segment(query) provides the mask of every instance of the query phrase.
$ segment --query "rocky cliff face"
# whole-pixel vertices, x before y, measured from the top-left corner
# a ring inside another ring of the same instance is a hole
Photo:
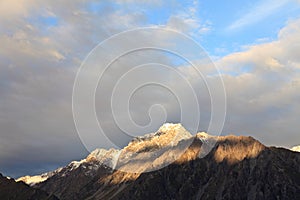
[[[30,183],[35,187],[56,195],[61,199],[172,199],[300,199],[300,153],[281,148],[267,147],[251,137],[239,136],[226,136],[214,137],[202,132],[193,136],[189,133],[179,124],[168,124],[163,126],[155,133],[136,138],[122,150],[95,150],[84,160],[71,163],[67,166],[52,173],[42,182]]]

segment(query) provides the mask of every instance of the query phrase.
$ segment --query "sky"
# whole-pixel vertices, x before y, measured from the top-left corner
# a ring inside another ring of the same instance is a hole
[[[157,27],[164,28],[185,34],[199,44],[219,69],[220,74],[216,75],[209,67],[201,69],[215,93],[219,79],[222,79],[226,93],[226,115],[222,135],[232,134],[253,136],[266,145],[282,146],[287,148],[300,144],[299,124],[300,108],[300,0],[280,0],[228,1],[206,0],[193,1],[123,0],[110,1],[84,0],[12,0],[0,2],[0,153],[0,172],[7,176],[16,177],[37,174],[58,168],[67,164],[72,160],[79,160],[85,157],[90,150],[83,140],[82,132],[78,133],[74,122],[72,110],[72,93],[76,75],[87,55],[100,43],[114,35],[133,29],[147,27]],[[195,78],[195,72],[188,63],[173,55],[160,51],[146,50],[139,52],[134,52],[117,60],[99,82],[95,96],[95,109],[100,124],[116,147],[122,148],[134,136],[157,130],[161,121],[180,122],[180,109],[173,92],[180,94],[185,90],[183,82],[178,80],[172,70],[156,65],[154,70],[138,72],[140,78],[121,76],[134,66],[155,62],[173,67],[180,71],[194,90],[201,110],[200,131],[207,131],[212,112],[210,94],[200,77]],[[126,116],[121,108],[117,111],[120,122],[126,130],[132,131],[132,135],[124,135],[115,122],[110,109],[110,100],[116,81],[128,78],[129,82],[121,84],[124,90],[130,87],[130,81],[150,80],[152,77],[171,87],[172,91],[167,92],[161,87],[151,85],[135,92],[129,104],[132,119],[141,126],[145,128],[136,132],[126,122]],[[173,48],[175,42],[177,50],[192,51],[178,36],[153,34],[148,41],[146,36],[138,34],[133,38],[118,41],[116,46],[105,49],[107,58],[119,49],[135,43],[136,41]],[[188,102],[188,96],[183,98],[185,112],[193,113],[195,107]],[[114,146],[98,140],[90,148],[109,148]],[[194,51],[192,58],[193,63],[199,61],[204,54],[198,54]],[[98,56],[101,52],[97,50],[93,62],[102,63]],[[151,126],[147,126],[150,117],[154,122]],[[158,104],[164,107],[163,113],[161,107],[150,107]],[[97,140],[92,136],[91,141]]]

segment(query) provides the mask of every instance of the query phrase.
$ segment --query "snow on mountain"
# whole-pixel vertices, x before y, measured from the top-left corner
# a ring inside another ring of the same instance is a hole
[[[149,146],[165,147],[166,146],[176,146],[179,141],[190,138],[193,136],[180,124],[165,123],[159,128],[157,132],[144,135],[145,136],[139,136],[134,138],[124,149],[126,150],[138,152],[139,150],[140,149]]]
[[[179,158],[186,148],[188,148],[193,141],[193,136],[180,124],[166,123],[159,128],[157,132],[134,138],[121,152],[116,168],[121,171],[135,173],[140,173],[147,172],[159,169],[173,162]]]
[[[119,156],[121,152],[122,151],[118,150],[112,148],[108,150],[102,149],[97,149],[92,152],[86,159],[87,162],[96,161],[104,165],[113,169],[114,169],[118,160]]]
[[[16,182],[22,181],[31,186],[32,186],[45,181],[51,177],[58,174],[63,177],[70,173],[72,171],[80,167],[86,168],[85,164],[93,162],[99,163],[99,165],[94,165],[94,167],[90,167],[89,170],[97,170],[99,166],[103,165],[110,168],[114,169],[115,166],[120,152],[119,150],[112,149],[108,150],[102,149],[97,149],[87,156],[87,158],[80,161],[73,161],[70,163],[65,167],[57,169],[57,170],[46,173],[40,175],[32,176],[27,176],[21,177],[15,181],[18,181]]]
[[[296,146],[295,146],[290,149],[293,151],[300,152],[300,145]]]
[[[32,186],[36,184],[44,181],[48,179],[49,177],[45,175],[38,175],[34,176],[27,176],[21,177],[15,181],[19,182],[22,181],[31,186]]]
[[[74,170],[80,167],[84,168],[86,175],[91,175],[98,170],[101,165],[107,168],[116,169],[125,171],[140,172],[150,171],[157,168],[160,168],[175,161],[183,153],[184,149],[190,145],[193,140],[193,136],[180,124],[166,123],[159,128],[157,132],[135,137],[123,150],[109,149],[110,150],[102,149],[97,149],[92,152],[84,159],[80,161],[73,161],[64,168],[60,168],[55,171],[35,176],[27,176],[17,179],[17,181],[22,181],[30,185],[35,185],[45,181],[54,175],[58,175],[62,177],[66,176]],[[197,137],[201,137],[203,141],[206,138],[211,138],[208,134],[202,133]]]
[[[55,170],[50,172],[45,173],[40,175],[32,176],[28,176],[20,177],[20,178],[15,181],[18,182],[22,181],[31,186],[35,185],[36,184],[47,180],[47,179],[60,172],[63,168],[59,168]]]

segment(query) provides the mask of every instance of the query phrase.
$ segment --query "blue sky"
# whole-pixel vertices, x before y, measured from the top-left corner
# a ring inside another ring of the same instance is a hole
[[[219,4],[215,1],[206,1],[203,6],[204,13],[199,15],[200,17],[207,18],[212,22],[212,31],[203,37],[203,45],[211,54],[222,55],[228,54],[230,52],[242,50],[243,46],[262,42],[271,41],[277,38],[278,31],[285,26],[287,21],[299,17],[299,5],[295,2],[292,1],[270,9],[270,12],[266,7],[266,6],[275,4],[282,1],[253,1],[249,2],[241,1],[231,1],[227,3]],[[238,22],[239,20],[244,20],[240,25]],[[221,53],[217,50],[220,49]],[[222,52],[223,48],[225,52]],[[232,26],[236,24],[236,26]]]
[[[0,3],[0,64],[0,125],[1,129],[0,140],[0,172],[13,177],[44,172],[66,164],[72,160],[79,160],[85,157],[88,153],[76,131],[72,114],[72,90],[77,71],[85,57],[97,44],[115,34],[128,30],[141,27],[156,26],[171,28],[188,35],[201,44],[219,67],[226,88],[228,108],[223,134],[231,134],[250,135],[269,145],[289,147],[300,143],[299,131],[300,101],[299,91],[300,87],[300,0],[256,0],[250,1],[228,0],[224,1],[210,0],[189,1],[129,0],[103,1],[91,0],[63,0],[59,1],[49,0],[9,0]],[[153,54],[141,54],[133,59],[124,59],[124,66],[156,61],[179,66],[187,64],[173,55],[166,58],[166,54],[159,55]],[[103,114],[106,128],[116,132],[120,131],[110,124],[108,110],[110,106],[99,101],[100,114]],[[148,100],[156,96],[154,91],[148,91],[149,98],[139,96],[139,105],[152,105]],[[138,120],[149,117],[138,105],[133,112]],[[186,68],[185,72],[191,79],[195,76]],[[205,112],[209,104],[204,97],[203,104]],[[169,102],[168,108],[176,110],[176,105]],[[172,112],[171,119],[178,119],[178,113]],[[158,74],[156,78],[170,77],[167,74]],[[201,84],[196,80],[192,83],[199,88]],[[180,87],[180,81],[174,81],[173,85]],[[120,47],[128,44],[129,40],[120,43]],[[153,37],[159,42],[165,42],[159,37]],[[205,119],[209,119],[211,115],[203,113]],[[108,92],[99,96],[109,96]],[[121,74],[121,70],[114,74]],[[169,99],[163,96],[162,100]],[[118,143],[125,144],[124,140]],[[99,147],[110,148],[104,145]],[[178,45],[181,49],[186,47]],[[205,120],[204,125],[209,124]]]
[[[132,12],[140,12],[144,13],[147,19],[144,25],[164,25],[168,23],[170,16],[174,15],[185,16],[187,20],[189,17],[208,29],[203,33],[199,33],[199,29],[195,28],[191,28],[187,33],[195,39],[213,56],[223,56],[230,53],[241,50],[246,46],[274,40],[277,38],[278,31],[285,26],[288,21],[296,19],[300,16],[300,9],[299,2],[291,0],[264,0],[246,1],[233,0],[229,1],[206,0],[202,1],[167,1],[156,6],[136,4],[131,4],[127,7],[121,8],[119,4],[115,4],[115,6],[124,10],[128,9]],[[191,7],[195,10],[193,14],[190,12]],[[97,10],[95,6],[92,9]]]
[[[126,5],[118,2],[112,3],[92,3],[87,6],[87,11],[100,15],[104,10],[109,9],[124,13],[143,15],[143,20],[138,26],[167,26],[173,16],[180,18],[187,21],[191,20],[195,22],[187,30],[179,29],[179,30],[195,39],[208,53],[213,59],[217,59],[234,52],[238,52],[247,49],[249,46],[273,41],[277,39],[278,33],[287,23],[300,17],[300,4],[295,0],[268,0],[242,1],[234,0],[221,2],[216,0],[205,0],[201,1],[153,1],[159,3],[141,3],[133,2]],[[244,66],[246,71],[249,69],[249,66]]]

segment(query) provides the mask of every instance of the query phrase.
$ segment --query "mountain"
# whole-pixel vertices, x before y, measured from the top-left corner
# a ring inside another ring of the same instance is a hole
[[[32,177],[25,177],[18,179],[30,184],[35,188],[43,190],[55,195],[62,200],[72,199],[76,200],[87,199],[290,199],[300,199],[300,154],[283,148],[268,147],[251,137],[241,136],[211,136],[205,133],[198,133],[193,136],[179,124],[164,124],[157,132],[133,139],[124,149],[118,150],[112,149],[108,150],[97,149],[84,159],[78,162],[74,161],[67,166],[43,175]]]
[[[58,200],[58,198],[53,195],[50,195],[43,191],[39,189],[32,188],[24,183],[22,182],[17,182],[13,179],[12,179],[5,177],[1,174],[0,175],[0,199],[3,200],[25,200],[23,199],[30,200]]]
[[[300,152],[300,145],[296,146],[295,146],[290,149],[293,151]]]

